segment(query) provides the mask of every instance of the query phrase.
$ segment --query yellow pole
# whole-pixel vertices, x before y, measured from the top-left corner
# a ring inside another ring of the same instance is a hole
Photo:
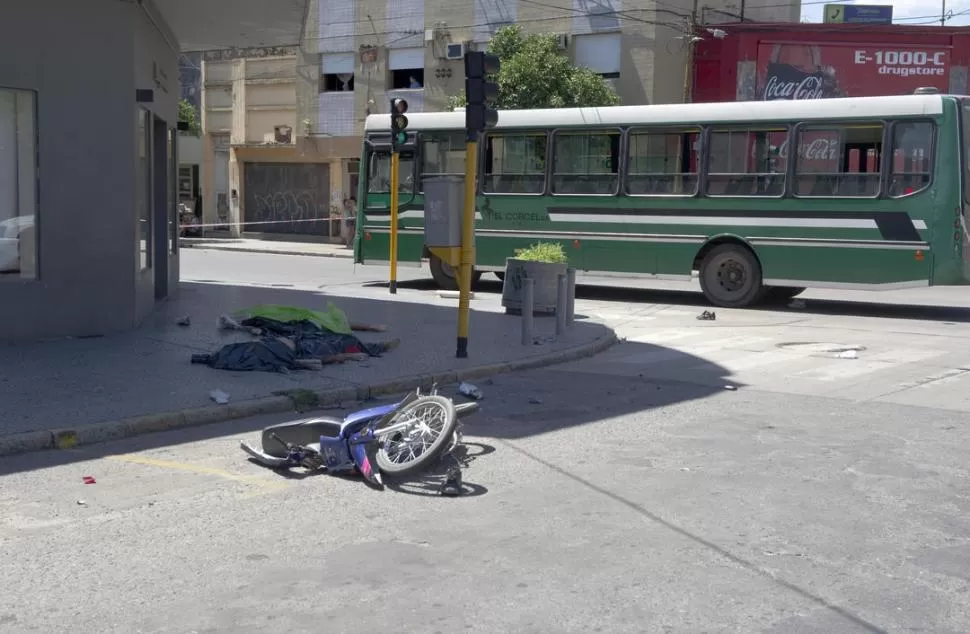
[[[397,273],[398,239],[399,187],[399,154],[393,151],[391,155],[390,202],[390,251],[389,255],[390,265],[390,281],[389,286],[391,294],[396,294],[397,290]]]
[[[459,287],[459,310],[457,348],[457,358],[467,358],[471,284],[472,274],[476,259],[474,242],[475,230],[475,203],[477,164],[477,141],[468,141],[466,145],[465,188],[460,256]]]

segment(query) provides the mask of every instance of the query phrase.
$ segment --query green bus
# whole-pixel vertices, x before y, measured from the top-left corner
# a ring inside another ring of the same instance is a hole
[[[506,258],[538,241],[560,242],[579,275],[691,280],[696,276],[709,303],[722,307],[746,307],[763,300],[792,298],[807,287],[880,290],[936,285],[961,285],[970,283],[970,233],[966,230],[970,196],[967,145],[970,135],[970,98],[933,94],[903,96],[500,111],[497,124],[479,140],[475,280],[487,271],[502,277]],[[400,159],[399,265],[422,266],[426,260],[438,286],[455,289],[456,274],[424,245],[422,179],[429,176],[465,174],[464,112],[409,113],[409,141]],[[358,264],[389,264],[389,114],[366,117],[355,253]]]

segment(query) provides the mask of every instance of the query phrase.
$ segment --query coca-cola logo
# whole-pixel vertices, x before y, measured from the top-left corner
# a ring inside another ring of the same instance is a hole
[[[765,84],[762,93],[762,100],[805,100],[831,98],[841,95],[834,73],[830,74],[821,71],[808,73],[793,65],[772,62],[767,65]]]
[[[798,148],[798,154],[801,159],[813,161],[835,161],[839,156],[840,143],[838,138],[817,138],[807,142],[799,143]],[[783,159],[788,159],[789,139],[786,139],[779,147],[778,156]]]
[[[821,99],[825,98],[822,76],[818,75],[810,75],[799,81],[784,81],[776,76],[769,77],[764,90],[763,100],[788,100]]]

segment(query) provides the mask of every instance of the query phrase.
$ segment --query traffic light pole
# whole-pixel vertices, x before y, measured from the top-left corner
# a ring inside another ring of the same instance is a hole
[[[459,258],[459,310],[457,348],[457,358],[468,357],[468,337],[472,273],[476,262],[475,243],[475,202],[477,183],[478,138],[480,134],[498,123],[498,112],[488,106],[488,102],[498,97],[498,83],[488,81],[488,76],[499,71],[501,62],[497,56],[478,51],[468,51],[464,57],[466,108],[465,113],[466,145],[465,168],[465,193],[462,213],[461,240]]]
[[[466,145],[465,174],[465,188],[462,223],[459,278],[459,304],[457,350],[456,357],[467,358],[472,271],[476,261],[474,238],[475,232],[475,202],[478,148],[477,136],[469,135]]]
[[[398,248],[398,227],[399,205],[399,154],[396,150],[391,152],[390,178],[390,218],[389,251],[390,271],[389,288],[391,294],[397,294],[397,270]]]
[[[407,132],[408,120],[405,114],[409,108],[406,100],[398,98],[392,98],[389,104],[391,129],[390,144],[391,153],[390,176],[390,209],[389,258],[390,271],[389,290],[391,294],[397,294],[397,280],[399,197],[399,167],[400,149],[407,144]]]

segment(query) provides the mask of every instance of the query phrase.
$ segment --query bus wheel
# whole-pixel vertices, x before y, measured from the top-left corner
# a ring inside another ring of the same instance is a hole
[[[765,298],[770,301],[785,301],[794,298],[806,290],[804,287],[768,287]]]
[[[762,281],[761,267],[754,255],[748,248],[734,244],[722,244],[712,249],[704,258],[699,276],[702,290],[709,302],[718,307],[733,308],[747,307],[762,298],[765,291]]]
[[[433,279],[440,289],[445,290],[459,290],[457,275],[457,271],[447,263],[443,261],[435,255],[431,254],[429,264]],[[482,275],[482,271],[473,271],[472,276],[472,285],[476,285]]]

